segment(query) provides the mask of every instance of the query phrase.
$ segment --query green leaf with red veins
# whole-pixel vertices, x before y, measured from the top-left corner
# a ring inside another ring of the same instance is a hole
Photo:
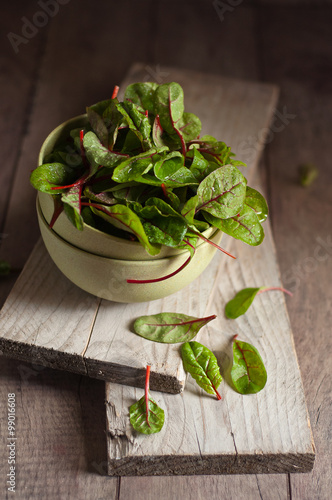
[[[107,128],[103,119],[95,110],[91,108],[87,108],[87,113],[88,119],[94,132],[97,136],[101,142],[103,146],[107,147],[108,145],[108,132]]]
[[[217,360],[213,353],[205,346],[195,341],[183,343],[182,350],[182,357],[184,368],[186,371],[190,373],[200,387],[208,393],[216,395],[218,400],[222,399],[217,390],[222,380]]]
[[[243,289],[236,294],[235,297],[226,304],[225,311],[226,317],[230,319],[235,319],[240,316],[244,314],[248,309],[252,303],[257,294],[261,290],[260,286],[255,288],[247,288]]]
[[[135,83],[128,86],[125,91],[124,99],[132,101],[135,104],[141,106],[144,110],[148,110],[149,116],[154,114],[154,94],[158,84],[154,82],[144,82],[142,83]]]
[[[264,364],[260,355],[256,348],[250,344],[236,339],[236,336],[233,341],[233,365],[231,371],[231,378],[235,388],[240,394],[255,394],[263,389],[267,380],[267,373]]]
[[[160,123],[159,115],[157,115],[154,121],[152,131],[152,135],[154,144],[156,147],[160,147],[167,146],[162,136],[163,134],[163,130]]]
[[[255,211],[245,204],[241,210],[240,213],[232,217],[225,219],[219,219],[206,212],[204,214],[205,219],[213,226],[217,228],[236,239],[238,239],[252,246],[256,246],[262,243],[264,236],[264,230]]]
[[[187,201],[184,205],[181,211],[182,216],[187,220],[189,224],[193,224],[197,206],[198,202],[198,196],[196,195],[187,200]]]
[[[146,372],[145,395],[137,402],[129,407],[130,422],[134,429],[139,432],[147,435],[160,432],[164,424],[165,415],[164,414],[164,410],[160,408],[156,402],[150,397],[149,388],[150,366],[148,366]]]
[[[118,134],[119,127],[122,125],[123,120],[123,116],[118,110],[116,105],[119,101],[116,99],[112,99],[108,107],[104,111],[102,115],[103,120],[107,130],[107,141],[105,145],[109,150],[113,150]]]
[[[177,127],[182,135],[185,141],[188,142],[198,137],[201,131],[202,126],[201,121],[195,114],[191,113],[184,112],[182,118],[179,123]]]
[[[184,109],[184,96],[182,87],[177,83],[171,82],[173,83],[166,83],[158,86],[154,94],[155,102],[155,114],[159,115],[161,126],[168,134],[173,135],[183,117]]]
[[[144,150],[148,150],[152,147],[152,143],[150,137],[151,131],[151,127],[149,119],[146,115],[144,109],[130,101],[124,101],[126,102],[116,104],[117,109],[122,115],[127,123],[129,127],[135,134],[139,139],[141,143]]]
[[[174,343],[187,342],[193,339],[197,334],[201,328],[216,317],[215,315],[203,318],[199,318],[178,313],[166,312],[147,316],[142,316],[137,319],[134,324],[134,331],[143,338],[156,342],[163,343]]]
[[[247,185],[246,193],[245,204],[253,210],[257,216],[260,223],[264,222],[268,215],[268,206],[266,201],[262,194],[256,190],[248,186]]]
[[[95,133],[90,131],[85,134],[83,140],[83,145],[85,150],[86,156],[89,162],[92,167],[90,174],[90,176],[97,172],[98,167],[101,165],[107,167],[113,168],[127,157],[108,150],[108,148],[104,147],[98,138]]]
[[[124,205],[119,204],[111,206],[104,206],[96,204],[89,204],[93,213],[101,217],[108,222],[117,227],[123,230],[133,233],[150,255],[157,255],[160,251],[160,245],[155,245],[150,243],[144,229],[140,219],[131,209]]]
[[[166,187],[174,188],[186,185],[197,185],[198,183],[196,179],[190,171],[189,169],[183,166],[184,162],[183,155],[177,151],[173,151],[163,158],[157,162],[154,166],[154,172],[157,178],[163,181]]]
[[[186,220],[166,202],[158,198],[150,198],[146,203],[144,207],[136,211],[140,218],[144,219],[143,224],[144,229],[151,243],[163,244],[172,247],[177,247],[183,239],[187,231],[188,226]]]
[[[34,188],[40,191],[45,193],[54,194],[55,192],[53,188],[63,185],[64,186],[69,184],[76,179],[75,169],[61,163],[47,163],[37,167],[36,169],[32,171],[30,178],[30,182]]]
[[[246,185],[247,181],[240,171],[235,167],[228,165],[214,171],[205,178],[199,185],[197,190],[198,200],[198,205],[196,211],[203,210],[219,218],[225,219],[234,216],[240,212],[244,204],[246,192]]]

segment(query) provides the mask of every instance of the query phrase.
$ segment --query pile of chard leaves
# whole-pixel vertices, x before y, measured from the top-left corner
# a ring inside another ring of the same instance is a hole
[[[200,137],[201,121],[194,114],[185,112],[183,90],[177,82],[161,84],[146,82],[129,85],[125,91],[123,103],[118,100],[116,90],[111,99],[100,102],[87,108],[87,123],[83,129],[73,129],[66,140],[57,146],[45,159],[46,163],[36,168],[31,175],[31,183],[38,190],[52,195],[54,199],[54,215],[51,222],[51,227],[62,210],[78,230],[83,230],[84,223],[107,233],[140,242],[150,255],[158,254],[162,245],[192,249],[203,231],[212,226],[250,245],[259,245],[265,236],[261,224],[267,216],[268,210],[264,197],[255,190],[247,186],[247,181],[238,168],[243,163],[234,160],[234,155],[226,144],[208,135]]]

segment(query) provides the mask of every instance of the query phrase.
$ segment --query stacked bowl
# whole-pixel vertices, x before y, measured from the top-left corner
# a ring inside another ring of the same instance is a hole
[[[159,254],[155,256],[150,256],[139,242],[127,240],[107,234],[84,223],[83,231],[76,229],[68,219],[63,211],[51,229],[49,225],[52,218],[54,208],[52,195],[39,192],[37,198],[37,213],[41,234],[49,255],[63,274],[77,286],[92,294],[105,299],[117,302],[143,302],[158,299],[172,294],[186,286],[201,274],[210,262],[216,250],[214,246],[200,239],[193,258],[181,271],[165,280],[149,283],[127,283],[127,279],[134,280],[154,280],[173,273],[185,263],[189,256],[189,251],[182,249],[176,249],[163,246]],[[82,115],[66,122],[55,129],[46,139],[41,149],[37,165],[43,164],[46,156],[51,152],[58,141],[65,137],[71,129],[82,126],[86,123],[86,115]],[[213,228],[209,228],[202,234],[218,245],[221,238],[221,232]]]

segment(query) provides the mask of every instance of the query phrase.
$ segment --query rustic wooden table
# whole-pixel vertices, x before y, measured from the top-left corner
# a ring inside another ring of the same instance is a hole
[[[266,137],[264,158],[260,168],[269,201],[272,225],[283,283],[295,293],[288,305],[317,452],[314,470],[309,474],[117,478],[106,477],[106,458],[104,382],[49,369],[1,357],[0,377],[0,498],[11,498],[8,491],[7,405],[8,394],[16,393],[17,440],[16,499],[154,499],[224,498],[231,499],[330,499],[331,469],[331,348],[330,331],[332,231],[332,187],[330,175],[332,91],[331,38],[332,7],[326,2],[311,7],[292,0],[277,6],[268,1],[242,3],[227,0],[223,2],[183,1],[102,2],[94,3],[82,0],[28,2],[20,0],[7,6],[0,19],[3,48],[1,56],[1,140],[3,162],[0,171],[0,231],[1,235],[0,258],[9,260],[17,271],[22,267],[39,235],[34,206],[35,194],[28,184],[29,171],[35,166],[39,147],[45,136],[57,123],[82,112],[85,104],[107,97],[114,85],[122,79],[131,63],[137,60],[146,62],[146,80],[168,81],[163,67],[169,65],[228,76],[277,83],[282,90],[272,133]],[[298,183],[298,166],[309,162],[316,163],[320,177],[306,190]],[[15,271],[0,283],[0,304],[4,302],[19,273]],[[248,137],[248,156],[256,146],[257,137]]]

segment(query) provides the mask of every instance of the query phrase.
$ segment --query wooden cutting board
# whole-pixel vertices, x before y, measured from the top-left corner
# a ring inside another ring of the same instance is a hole
[[[197,316],[203,315],[210,298],[219,264],[229,258],[224,255],[216,257],[200,277],[180,292],[164,299],[140,304],[122,304],[99,299],[79,289],[62,276],[49,257],[42,242],[38,242],[0,313],[0,349],[4,355],[46,366],[62,369],[114,382],[142,387],[144,383],[146,363],[152,363],[151,389],[175,393],[181,392],[184,386],[185,374],[178,353],[178,346],[150,343],[131,332],[132,322],[140,315],[168,311],[176,311]],[[264,134],[272,118],[279,90],[273,85],[229,79],[216,76],[167,68],[157,73],[157,81],[178,81],[184,88],[186,110],[194,112],[202,119],[203,132],[221,138],[237,152],[237,158],[247,162],[248,168],[245,172],[249,182],[254,174],[263,144]],[[147,80],[145,65],[135,64],[120,87],[122,91],[130,82]]]
[[[221,259],[214,286],[205,314],[217,314],[217,319],[200,331],[196,339],[211,349],[216,356],[223,376],[223,382],[218,390],[222,397],[221,402],[202,391],[189,375],[184,391],[177,395],[155,393],[151,391],[151,395],[165,411],[165,424],[160,433],[149,436],[136,433],[129,423],[129,406],[144,395],[144,390],[110,383],[106,383],[107,430],[108,444],[108,471],[110,476],[133,475],[170,475],[308,472],[313,468],[315,452],[300,374],[293,342],[293,338],[283,294],[271,291],[257,297],[245,315],[235,320],[228,320],[224,314],[225,303],[244,287],[256,287],[266,285],[281,286],[270,224],[265,223],[265,240],[260,247],[252,248],[235,241],[228,248],[238,257],[235,263]],[[268,379],[265,387],[259,394],[243,396],[235,392],[230,383],[229,374],[232,356],[232,338],[236,333],[241,339],[254,345],[260,353],[267,369]]]

